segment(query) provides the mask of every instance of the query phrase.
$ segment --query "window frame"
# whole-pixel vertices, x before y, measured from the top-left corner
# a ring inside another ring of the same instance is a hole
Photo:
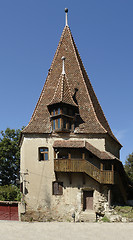
[[[49,159],[49,151],[48,147],[40,147],[38,148],[39,156],[39,161],[48,161]],[[45,154],[47,154],[47,158],[46,160]],[[40,150],[42,149],[44,149],[41,153]],[[43,156],[43,159],[40,157]],[[46,150],[48,151],[45,151]]]

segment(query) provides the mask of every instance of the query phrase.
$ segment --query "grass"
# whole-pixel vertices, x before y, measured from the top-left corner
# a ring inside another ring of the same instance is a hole
[[[129,218],[133,218],[133,207],[129,206],[116,206],[114,209],[115,211],[123,217]]]
[[[103,222],[110,222],[110,221],[107,216],[105,216],[100,220]]]

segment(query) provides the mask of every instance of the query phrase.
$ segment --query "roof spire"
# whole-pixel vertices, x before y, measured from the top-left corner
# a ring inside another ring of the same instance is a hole
[[[62,68],[62,75],[65,75],[65,57],[64,56],[61,58],[63,62],[62,65],[63,63]]]
[[[67,12],[68,14],[68,8],[65,8],[66,18],[66,26],[68,26],[68,17]]]

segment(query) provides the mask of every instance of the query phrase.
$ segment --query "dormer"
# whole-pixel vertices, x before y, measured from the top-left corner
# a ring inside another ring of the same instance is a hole
[[[75,116],[77,112],[78,114],[78,106],[74,101],[72,97],[70,88],[67,77],[65,71],[65,67],[64,65],[65,61],[65,57],[62,57],[63,64],[62,68],[62,72],[59,79],[53,98],[49,105],[47,106],[50,113],[50,118],[53,132],[69,132],[74,131],[75,127]]]

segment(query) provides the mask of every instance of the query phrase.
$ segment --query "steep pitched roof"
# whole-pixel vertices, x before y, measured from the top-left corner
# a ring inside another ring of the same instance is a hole
[[[56,89],[52,100],[49,105],[52,105],[58,103],[64,103],[69,104],[73,106],[77,107],[77,105],[74,101],[72,97],[68,81],[66,75],[67,74],[61,74],[60,78],[59,79],[58,84]]]
[[[23,133],[50,133],[51,130],[50,117],[47,107],[52,101],[54,95],[57,87],[61,72],[62,64],[61,57],[65,56],[66,60],[65,61],[65,70],[70,88],[71,94],[73,97],[75,93],[75,89],[79,89],[76,93],[76,100],[78,104],[79,111],[80,117],[82,120],[81,124],[75,129],[75,133],[98,133],[102,134],[107,133],[119,143],[113,134],[106,119],[101,107],[96,96],[87,74],[84,67],[72,35],[69,27],[65,26],[60,39],[52,64],[42,91],[39,99],[30,121],[23,131]]]

